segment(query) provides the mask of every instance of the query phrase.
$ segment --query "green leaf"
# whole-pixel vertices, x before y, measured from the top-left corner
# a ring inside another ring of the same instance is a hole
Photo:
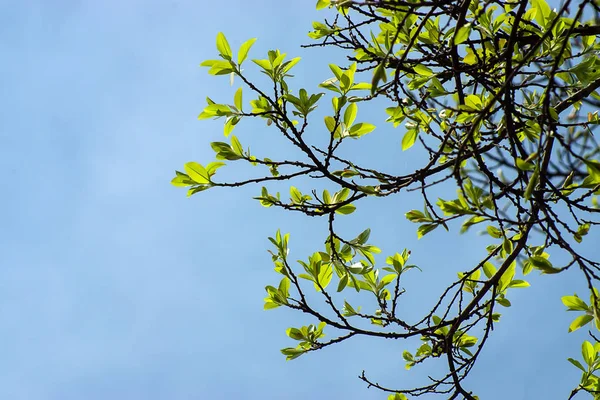
[[[372,85],[369,83],[364,82],[353,85],[350,89],[351,90],[370,90]]]
[[[285,298],[289,297],[290,279],[286,277],[282,278],[282,279],[278,288],[279,291],[283,296]]]
[[[212,75],[224,75],[232,73],[234,69],[229,61],[220,61],[220,60],[211,64],[208,73]],[[207,66],[206,62],[201,64],[203,66]]]
[[[437,224],[425,224],[418,227],[417,234],[418,239],[422,238],[424,236],[428,233],[436,229],[439,225]]]
[[[586,370],[579,361],[575,360],[572,358],[568,358],[568,361],[576,367],[584,372],[586,372]]]
[[[533,267],[538,269],[547,274],[551,274],[560,272],[561,271],[553,267],[550,261],[549,261],[545,258],[541,256],[533,256],[529,258],[529,262],[533,265]]]
[[[453,43],[456,45],[460,44],[464,42],[468,39],[471,29],[471,25],[472,24],[468,23],[463,26],[459,28],[455,36],[454,35],[454,39]]]
[[[286,57],[286,53],[280,53],[279,50],[274,50],[276,51],[271,50],[270,52],[269,50],[269,58],[271,62],[274,69],[280,66],[285,58]]]
[[[319,84],[319,87],[325,88],[325,89],[336,92],[337,93],[341,93],[337,86],[336,85],[337,79],[335,78],[330,78]]]
[[[371,84],[371,95],[374,95],[378,88],[378,85],[380,81],[387,82],[387,77],[385,67],[386,60],[385,60],[374,69],[373,76]]]
[[[188,176],[195,182],[201,184],[206,184],[210,183],[210,177],[209,175],[203,166],[195,162],[189,162],[184,165],[184,168]]]
[[[303,340],[304,338],[304,336],[300,330],[296,328],[288,328],[286,331],[286,335],[292,339],[295,340]]]
[[[342,189],[334,195],[333,200],[334,203],[341,202],[347,199],[348,195],[350,194],[350,190],[346,187]]]
[[[217,49],[222,56],[227,60],[231,60],[232,54],[231,49],[226,39],[224,34],[220,31],[217,35],[216,44]]]
[[[246,59],[248,55],[248,53],[250,49],[257,39],[256,38],[252,38],[242,44],[239,50],[238,55],[238,65],[241,65]]]
[[[232,113],[231,109],[227,105],[219,104],[211,104],[206,107],[197,119],[204,119],[212,117],[216,117],[227,116],[231,115]]]
[[[187,193],[187,197],[189,197],[197,193],[208,189],[209,187],[210,189],[210,185],[201,185],[199,186],[193,187],[189,189]]]
[[[482,222],[486,220],[486,217],[479,216],[475,215],[464,221],[461,227],[460,233],[462,234],[463,233],[467,231],[471,226]]]
[[[536,11],[535,16],[535,20],[543,27],[545,27],[549,18],[550,18],[552,12],[550,6],[543,0],[530,0],[533,7]]]
[[[235,92],[234,97],[234,104],[237,109],[241,111],[242,111],[242,89],[241,87]]]
[[[527,281],[523,280],[513,280],[509,283],[508,288],[525,288],[530,286],[530,285]]]
[[[432,70],[424,65],[419,64],[415,66],[414,65],[414,70],[418,75],[425,76],[430,76],[434,74]]]
[[[291,70],[291,68],[297,64],[301,59],[300,57],[296,57],[284,63],[281,70],[283,74],[285,74]]]
[[[357,208],[353,205],[351,204],[347,204],[337,209],[336,210],[335,212],[339,214],[342,214],[347,215],[353,213],[356,209]]]
[[[583,236],[586,236],[589,232],[591,225],[588,223],[584,223],[578,227],[578,230],[574,236],[574,239],[579,243],[581,243],[583,239]]]
[[[507,299],[503,297],[500,297],[495,300],[499,303],[499,304],[505,307],[510,307],[511,305],[510,301]]]
[[[523,171],[532,171],[535,169],[535,165],[520,158],[517,158],[516,161],[516,167]]]
[[[302,201],[303,201],[301,192],[296,188],[297,187],[292,186],[290,188],[290,196],[293,203],[302,203]]]
[[[281,350],[281,353],[286,356],[286,360],[289,361],[294,359],[300,356],[306,352],[306,350],[299,348],[300,349],[294,348],[285,348]]]
[[[407,400],[407,398],[404,394],[398,393],[393,393],[395,394],[390,394],[387,399],[388,400]]]
[[[328,190],[324,189],[326,190],[323,190],[322,199],[323,197],[323,202],[326,204],[331,204],[332,202],[332,198]]]
[[[502,292],[505,290],[512,281],[515,274],[516,268],[516,262],[512,262],[511,264],[506,270],[500,278],[498,283],[499,287],[499,291]]]
[[[588,323],[593,320],[594,317],[586,314],[585,314],[578,317],[574,320],[572,322],[569,327],[568,332],[573,332],[584,326]]]
[[[318,281],[322,288],[324,289],[328,286],[331,281],[333,273],[333,268],[332,270],[331,264],[328,263],[323,265],[322,264],[320,272],[318,276]],[[319,287],[318,287],[315,282],[315,288],[319,291],[320,291]]]
[[[265,59],[257,60],[259,59],[253,59],[252,61],[263,69],[268,72],[272,70],[271,63],[269,60]]]
[[[235,117],[228,117],[224,126],[224,136],[227,137],[229,136],[235,127],[235,121],[237,124],[237,121]]]
[[[497,239],[502,237],[502,231],[494,226],[491,225],[486,228],[486,229],[489,235],[493,237],[493,238],[497,238]]]
[[[325,124],[329,132],[333,133],[335,137],[336,135],[340,131],[339,123],[336,127],[336,122],[334,118],[330,116],[325,116],[324,119]]]
[[[390,283],[396,279],[398,275],[394,273],[390,273],[392,274],[385,275],[381,280],[380,283],[381,287],[388,285]]]
[[[584,161],[587,167],[588,173],[593,184],[597,184],[600,183],[600,162],[599,162],[595,160],[586,160]]]
[[[340,176],[346,178],[350,178],[354,176],[359,175],[359,173],[355,171],[347,169],[344,170],[334,171],[332,174],[336,176]]]
[[[484,108],[483,103],[480,97],[476,95],[468,95],[465,99],[465,105],[474,110],[481,110]]]
[[[467,54],[466,55],[463,59],[463,61],[465,64],[472,65],[477,64],[477,62],[478,62],[476,53],[473,52],[471,48],[467,48],[466,50]]]
[[[484,263],[483,268],[484,273],[488,279],[492,278],[495,274],[497,270],[496,271],[496,267],[490,262],[488,261]]]
[[[375,129],[375,126],[369,123],[357,123],[350,128],[349,131],[350,136],[360,137],[371,132]]]
[[[235,135],[231,135],[231,140],[232,148],[235,154],[239,156],[243,156],[244,150],[243,152],[243,148],[241,144]]]
[[[561,300],[566,307],[568,307],[569,311],[588,311],[589,308],[587,304],[581,299],[577,296],[576,295],[572,296],[565,296],[561,298]]]
[[[344,274],[340,279],[338,284],[337,291],[338,292],[340,292],[345,289],[348,284],[348,274]],[[347,316],[351,316],[346,314],[349,312],[348,311],[344,314]],[[346,310],[348,310],[347,306],[346,308],[345,306]],[[346,304],[349,306],[346,302],[345,304]]]
[[[503,246],[503,251],[507,254],[508,254],[512,253],[513,249],[513,245],[511,240],[507,238],[506,237],[503,241],[502,248]]]
[[[330,4],[331,0],[318,0],[316,5],[316,9],[319,10],[327,7],[331,5]]]
[[[411,129],[407,131],[402,140],[402,150],[404,151],[412,147],[415,143],[418,136],[418,130],[416,129]]]
[[[459,215],[468,214],[472,213],[472,212],[461,199],[458,199],[450,201],[446,201],[440,198],[436,204],[441,208],[445,215],[454,215],[458,214]]]
[[[357,312],[345,299],[344,302],[344,315],[347,316],[352,316],[357,314]],[[345,274],[346,279],[347,281],[347,277]],[[340,291],[339,289],[338,292]]]
[[[405,214],[406,217],[409,221],[417,223],[418,222],[430,222],[431,220],[430,218],[426,217],[424,213],[418,210],[411,210]]]
[[[334,74],[337,80],[340,81],[343,74],[343,70],[338,66],[334,64],[329,64],[329,66],[331,70]]]
[[[524,199],[528,201],[529,201],[534,190],[538,183],[539,179],[539,169],[536,165],[536,167],[533,173],[525,190],[524,195]]]
[[[347,128],[351,127],[357,115],[357,111],[358,107],[355,103],[350,103],[348,107],[346,109],[344,114],[344,118],[343,120],[346,127]]]
[[[275,302],[270,298],[266,298],[264,299],[265,303],[264,306],[264,310],[267,310],[276,308],[281,306],[281,305]]]
[[[582,345],[582,354],[585,362],[590,366],[592,366],[596,358],[597,353],[596,352],[593,345],[588,341],[584,341]]]
[[[212,162],[208,164],[207,164],[205,168],[209,176],[211,177],[216,173],[217,169],[223,166],[225,166],[225,163],[219,162]]]
[[[342,92],[347,93],[350,89],[353,84],[355,69],[356,71],[356,64],[354,64],[342,74],[340,78],[340,88],[344,91]]]
[[[238,160],[242,157],[234,153],[233,149],[231,147],[228,143],[220,142],[212,142],[211,145],[212,149],[217,153],[217,159]]]
[[[368,228],[361,232],[356,239],[359,244],[364,245],[368,240],[370,236],[370,232],[371,232],[369,228]]]
[[[188,175],[178,171],[176,171],[176,176],[172,179],[171,183],[173,186],[180,187],[186,187],[191,186],[196,184],[196,182],[192,180],[191,179]]]

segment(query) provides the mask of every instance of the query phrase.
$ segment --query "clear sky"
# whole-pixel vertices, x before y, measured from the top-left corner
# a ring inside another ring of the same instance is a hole
[[[304,59],[295,69],[296,85],[317,92],[316,85],[329,77],[326,50],[301,50],[312,20],[319,18],[312,0],[148,1],[0,0],[0,162],[1,188],[0,211],[0,398],[15,400],[124,399],[383,399],[385,395],[367,387],[355,377],[364,369],[382,384],[406,388],[443,366],[431,365],[405,372],[401,353],[416,343],[357,339],[286,363],[278,349],[295,344],[285,336],[285,328],[306,320],[287,310],[262,311],[265,284],[278,283],[267,252],[267,238],[278,228],[291,233],[293,257],[303,258],[322,247],[324,222],[263,208],[251,198],[260,188],[208,191],[186,200],[184,191],[168,184],[175,170],[188,161],[211,162],[210,141],[222,140],[221,122],[196,121],[206,95],[228,102],[233,91],[225,78],[210,77],[198,63],[215,56],[214,39],[218,31],[225,32],[235,50],[249,37],[259,38],[250,56],[263,58],[267,49],[277,48]],[[570,356],[578,358],[585,332],[566,335],[572,315],[565,312],[559,296],[583,291],[577,274],[539,277],[535,272],[528,277],[533,287],[512,291],[512,309],[507,309],[468,384],[482,400],[564,398],[578,381],[578,371],[565,360]],[[340,223],[351,235],[371,226],[373,241],[388,255],[407,247],[413,250],[413,261],[425,270],[410,277],[403,306],[408,314],[426,307],[434,300],[426,294],[434,292],[480,257],[487,241],[474,233],[460,237],[437,231],[417,242],[415,227],[404,219],[404,212],[421,204],[399,198],[366,203]],[[383,111],[375,108],[358,116],[379,123],[376,132],[345,150],[384,168],[410,168],[417,158],[399,151],[402,129],[382,125]],[[288,147],[270,142],[276,132],[260,124],[239,125],[236,134],[263,154],[287,155]],[[234,177],[237,169],[229,166],[218,172],[223,177]],[[587,237],[588,246],[599,238]]]

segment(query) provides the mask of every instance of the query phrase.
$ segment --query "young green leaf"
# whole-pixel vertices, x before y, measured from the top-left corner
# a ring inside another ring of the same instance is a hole
[[[291,70],[291,68],[295,66],[301,59],[300,57],[296,57],[286,62],[282,65],[282,73],[285,74]]]
[[[588,311],[589,308],[587,304],[581,299],[577,296],[575,295],[573,296],[564,296],[560,299],[566,307],[568,307],[569,312],[570,311]]]
[[[579,361],[575,360],[572,358],[568,358],[568,361],[572,364],[579,369],[584,372],[586,372],[586,370]]]
[[[246,60],[249,51],[252,46],[257,39],[256,38],[252,38],[242,44],[238,52],[238,65],[240,65]]]
[[[386,60],[383,60],[381,64],[380,64],[374,69],[373,76],[371,84],[371,95],[374,95],[378,88],[379,83],[380,81],[387,82],[387,76],[386,72],[385,67]]]
[[[209,176],[211,177],[216,173],[217,169],[223,166],[225,166],[225,163],[221,162],[212,162],[208,164],[207,164],[205,168]]]
[[[210,183],[210,177],[205,168],[201,165],[195,162],[189,162],[184,165],[184,168],[188,176],[195,182],[201,184],[206,184]]]
[[[234,104],[236,108],[240,111],[242,111],[242,87],[238,88],[234,95]]]
[[[223,58],[228,59],[226,60],[231,60],[232,54],[231,49],[226,39],[225,35],[221,32],[220,31],[217,35],[216,44],[217,49]]]
[[[504,292],[509,285],[512,281],[516,271],[516,262],[513,262],[506,270],[500,278],[498,283],[499,289],[500,292]]]
[[[414,67],[415,74],[416,73],[422,76],[430,76],[434,74],[432,70],[424,65],[419,64]]]
[[[586,314],[585,314],[578,317],[574,320],[572,322],[569,327],[568,332],[573,332],[584,326],[591,321],[594,317]]]
[[[334,74],[337,80],[340,81],[343,74],[343,70],[338,66],[334,64],[329,64],[329,66],[331,70]]]
[[[483,268],[484,273],[488,279],[492,278],[495,274],[497,270],[496,269],[494,265],[490,262],[488,261],[484,263]]]
[[[339,207],[335,212],[339,214],[342,214],[347,215],[353,213],[356,209],[356,207],[354,205],[350,204],[346,204],[346,205]]]
[[[186,187],[191,186],[196,184],[196,182],[192,180],[191,179],[187,174],[184,174],[178,171],[176,171],[176,176],[172,179],[171,183],[173,186],[180,187]]]
[[[596,358],[597,354],[595,350],[593,345],[588,341],[584,341],[582,345],[582,353],[584,360],[588,366],[592,366]]]
[[[424,236],[428,233],[436,229],[439,225],[437,224],[425,224],[418,227],[417,234],[418,239],[422,238]]]
[[[357,115],[357,111],[358,107],[355,103],[350,103],[346,109],[344,115],[344,123],[346,127],[347,128],[351,127]]]
[[[317,2],[316,9],[319,10],[327,7],[330,6],[331,0],[318,0]]]
[[[524,195],[524,199],[528,201],[530,199],[533,192],[535,188],[538,184],[539,178],[539,168],[536,166],[534,171],[525,190]]]
[[[456,45],[460,44],[464,42],[468,39],[471,29],[471,25],[472,24],[468,23],[463,26],[459,28],[454,37],[453,43]]]
[[[523,288],[530,287],[530,285],[527,281],[523,280],[513,280],[509,283],[508,288]]]
[[[358,123],[354,125],[349,129],[349,135],[354,137],[358,137],[362,136],[371,132],[375,129],[375,126],[369,123]]]
[[[418,130],[416,129],[409,129],[404,136],[402,140],[402,150],[404,151],[412,147],[415,143],[418,136]]]
[[[297,204],[302,203],[302,195],[301,193],[296,187],[292,186],[290,188],[290,195],[292,202]]]
[[[235,154],[239,156],[243,156],[244,153],[243,148],[241,144],[235,135],[231,135],[231,140],[232,148]]]

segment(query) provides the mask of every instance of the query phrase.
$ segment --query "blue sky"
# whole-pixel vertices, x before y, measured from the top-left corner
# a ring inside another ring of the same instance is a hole
[[[225,79],[208,76],[198,63],[215,56],[214,39],[218,31],[225,32],[234,49],[251,36],[259,38],[250,57],[263,58],[267,49],[277,48],[304,59],[295,69],[295,85],[316,91],[316,85],[330,76],[327,58],[339,56],[320,50],[301,50],[312,20],[319,18],[312,1],[231,1],[224,3],[201,1],[0,1],[1,65],[0,171],[4,189],[0,201],[0,397],[14,399],[305,399],[380,399],[385,397],[355,378],[364,369],[384,385],[409,386],[441,367],[434,365],[405,372],[401,353],[413,344],[359,339],[286,363],[278,349],[294,344],[285,335],[285,328],[309,321],[285,310],[263,311],[264,285],[278,282],[267,253],[268,237],[279,228],[292,234],[292,254],[299,259],[322,247],[324,222],[263,208],[252,198],[260,188],[211,191],[186,199],[185,192],[169,185],[173,172],[188,161],[211,162],[210,141],[222,140],[221,121],[196,121],[206,95],[228,102],[233,91]],[[558,277],[541,277],[530,275],[532,287],[509,296],[514,306],[506,311],[468,384],[483,399],[565,398],[578,379],[578,373],[565,359],[577,355],[584,332],[566,335],[571,316],[565,313],[559,297],[583,289],[577,273]],[[341,220],[340,227],[351,235],[371,226],[373,242],[389,255],[406,247],[413,250],[413,261],[425,270],[407,280],[416,289],[403,300],[408,315],[434,301],[429,296],[482,255],[486,240],[474,234],[458,237],[438,231],[417,242],[415,228],[402,217],[407,210],[421,206],[396,198],[366,203],[353,215]],[[411,168],[418,158],[400,151],[401,130],[382,125],[383,113],[375,108],[359,112],[359,118],[378,122],[379,130],[344,151],[382,168]],[[236,127],[240,140],[264,154],[294,154],[260,122]],[[235,165],[218,171],[223,178],[237,176]]]

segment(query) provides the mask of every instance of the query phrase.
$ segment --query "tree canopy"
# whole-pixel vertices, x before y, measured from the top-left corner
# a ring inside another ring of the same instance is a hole
[[[231,103],[209,99],[198,119],[223,118],[225,141],[211,142],[217,160],[207,163],[187,162],[172,181],[173,185],[188,188],[188,196],[216,187],[262,186],[255,198],[265,207],[275,207],[328,221],[321,248],[296,263],[288,257],[290,234],[278,231],[270,239],[277,280],[266,288],[265,309],[284,307],[312,316],[314,324],[289,328],[286,333],[297,345],[280,350],[288,360],[360,336],[388,339],[419,338],[422,344],[403,352],[407,370],[435,359],[443,359],[447,370],[421,387],[382,386],[364,372],[360,377],[367,385],[380,389],[392,400],[439,394],[451,399],[479,399],[464,383],[497,326],[514,290],[530,286],[525,276],[557,274],[576,268],[590,291],[579,295],[561,294],[562,303],[576,315],[567,330],[590,329],[589,338],[569,361],[581,371],[581,382],[574,382],[569,399],[586,392],[600,400],[600,344],[593,331],[600,328],[600,298],[595,286],[600,270],[597,254],[583,254],[580,244],[599,223],[600,147],[595,137],[600,103],[600,3],[590,0],[564,1],[553,8],[543,0],[482,1],[318,0],[316,7],[324,12],[324,19],[313,23],[308,47],[335,48],[347,55],[347,63],[329,65],[332,74],[315,88],[293,89],[292,69],[301,61],[278,50],[269,51],[264,58],[248,58],[256,38],[248,40],[234,52],[223,33],[216,35],[217,56],[200,64],[212,75],[224,75],[240,85]],[[488,238],[485,257],[471,266],[460,266],[457,276],[433,301],[433,307],[416,321],[407,319],[398,306],[407,290],[402,278],[420,268],[410,262],[410,248],[380,256],[381,250],[369,241],[370,229],[362,226],[357,236],[345,237],[336,230],[336,222],[354,212],[365,198],[401,197],[419,195],[420,201],[402,202],[406,218],[414,224],[419,239],[440,227],[450,234],[484,232]],[[357,118],[358,110],[372,103],[386,114],[389,125],[378,129],[398,129],[402,141],[388,143],[419,154],[420,163],[404,174],[379,169],[342,155],[343,144],[373,133],[375,125]],[[283,159],[266,147],[250,152],[232,132],[248,118],[260,118],[301,155],[294,159]],[[217,170],[231,162],[246,164],[254,177],[235,180],[219,180]],[[292,185],[298,178],[327,184],[329,189],[301,188]],[[261,85],[241,67],[265,73],[269,84]],[[271,184],[290,181],[289,194],[272,191]],[[358,292],[365,303],[348,302],[348,292]],[[328,109],[324,120],[312,118],[317,107]]]

